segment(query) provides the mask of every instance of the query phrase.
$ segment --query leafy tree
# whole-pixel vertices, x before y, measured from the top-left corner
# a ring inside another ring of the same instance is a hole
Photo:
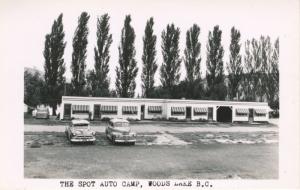
[[[50,105],[53,110],[53,115],[56,115],[57,104],[61,104],[61,96],[63,95],[65,80],[64,74],[65,72],[65,65],[63,57],[64,51],[66,44],[64,41],[64,37],[65,35],[63,29],[63,24],[62,22],[63,14],[60,14],[58,18],[53,22],[51,33],[46,35],[44,51],[43,53],[45,60],[44,68],[45,72],[44,76],[45,80],[45,88],[46,92],[45,103]]]
[[[206,74],[207,86],[207,95],[210,99],[223,100],[225,99],[226,95],[226,87],[224,83],[223,59],[224,50],[221,44],[221,39],[222,31],[220,30],[218,24],[216,27],[215,25],[213,32],[209,32],[207,48],[207,58],[206,62],[207,68]]]
[[[170,24],[172,25],[167,25],[167,29],[162,32],[162,46],[161,44],[163,59],[163,63],[162,63],[160,71],[162,87],[166,89],[169,98],[173,96],[170,96],[175,94],[171,92],[174,90],[174,86],[178,84],[179,82],[180,74],[179,69],[180,71],[180,66],[181,60],[179,54],[179,40],[180,32],[179,28],[175,28],[174,24]]]
[[[228,76],[228,80],[229,96],[231,100],[237,96],[238,90],[239,87],[242,79],[243,73],[243,68],[241,62],[241,58],[240,51],[241,47],[240,42],[240,32],[233,27],[232,27],[231,31],[231,35],[230,52],[229,62],[227,65]]]
[[[266,89],[266,94],[269,105],[272,109],[279,109],[279,71],[278,67],[279,59],[279,39],[277,38],[274,45],[274,48],[269,48],[270,51],[268,51],[267,55],[269,59],[268,62],[266,76],[266,81],[265,85]],[[272,46],[269,43],[271,41],[268,41],[268,46],[269,45]]]
[[[198,99],[202,97],[202,93],[203,89],[202,85],[201,76],[200,66],[201,60],[200,53],[201,47],[201,43],[199,42],[200,28],[198,25],[195,24],[187,31],[186,36],[186,47],[184,51],[184,61],[187,74],[186,78],[186,82],[181,82],[179,86],[182,86],[184,90],[185,94],[183,97],[187,98]]]
[[[44,81],[42,76],[39,72],[32,69],[29,69],[25,68],[24,75],[24,103],[30,106],[35,107],[40,104],[44,103],[45,99],[44,87],[45,86]]]
[[[143,65],[142,76],[141,74],[142,81],[143,97],[152,97],[153,92],[154,88],[154,76],[158,66],[157,66],[155,58],[156,54],[156,47],[155,49],[156,43],[156,35],[153,34],[153,28],[154,22],[152,17],[146,22],[145,33],[143,39],[143,52],[142,59]]]
[[[112,42],[112,34],[109,33],[109,29],[110,27],[109,22],[110,16],[109,18],[108,14],[103,14],[97,21],[97,45],[94,49],[95,56],[94,57],[95,61],[94,70],[89,73],[89,77],[87,77],[88,83],[90,83],[91,87],[91,94],[94,96],[106,97],[110,95],[109,89],[109,85],[110,81],[108,76],[109,70],[109,64],[108,64],[110,59],[109,50],[110,47]]]
[[[252,55],[254,68],[254,72],[252,77],[253,79],[254,98],[253,101],[255,101],[256,99],[260,99],[258,100],[261,101],[261,98],[264,92],[264,91],[262,87],[261,73],[262,67],[261,57],[262,47],[259,41],[255,39],[252,39],[251,43],[252,45]]]
[[[201,77],[200,69],[201,57],[200,58],[201,43],[199,42],[200,28],[198,25],[195,24],[187,31],[186,36],[186,47],[184,51],[184,56],[185,54],[184,61],[187,73],[186,80],[189,82],[193,82]]]
[[[248,39],[245,43],[245,47],[244,66],[243,77],[242,81],[243,93],[243,100],[248,101],[254,101],[255,99],[254,80],[253,80],[255,73],[255,66],[253,61],[252,50],[251,41],[249,40]]]
[[[86,95],[85,89],[86,81],[85,73],[86,65],[86,56],[88,40],[87,41],[88,31],[87,24],[90,17],[87,12],[83,12],[80,16],[78,20],[78,25],[75,31],[75,32],[73,40],[73,46],[72,61],[71,65],[72,77],[71,81],[73,92],[72,94],[77,96]]]
[[[119,67],[116,67],[116,72],[117,76],[116,81],[116,89],[119,96],[124,97],[133,97],[135,92],[136,84],[135,79],[137,75],[138,69],[136,65],[137,63],[135,59],[135,55],[136,53],[134,45],[135,35],[135,34],[134,30],[130,24],[131,20],[131,19],[130,15],[127,15],[124,22],[124,26],[122,30],[121,38],[121,42],[119,48]]]

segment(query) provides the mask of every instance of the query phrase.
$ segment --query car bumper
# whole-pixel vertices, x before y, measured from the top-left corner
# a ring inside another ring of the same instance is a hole
[[[124,139],[120,138],[119,140],[118,138],[114,140],[116,141],[114,142],[121,143],[132,142],[136,142],[136,139]]]
[[[73,142],[92,142],[96,141],[96,138],[94,137],[92,138],[71,138],[70,141]]]

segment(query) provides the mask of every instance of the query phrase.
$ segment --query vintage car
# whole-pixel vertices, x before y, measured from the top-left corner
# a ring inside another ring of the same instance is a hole
[[[136,133],[132,131],[127,120],[123,119],[111,119],[108,123],[108,125],[105,130],[106,136],[113,144],[118,143],[129,143],[133,145],[135,144],[136,140]]]
[[[49,114],[50,116],[49,111],[47,108],[40,108],[36,110],[35,114],[35,118],[38,119],[49,119]]]
[[[89,142],[93,143],[96,141],[95,132],[91,128],[88,121],[79,119],[75,119],[71,121],[71,122],[67,127],[66,125],[65,132],[67,137],[70,141],[71,142]]]

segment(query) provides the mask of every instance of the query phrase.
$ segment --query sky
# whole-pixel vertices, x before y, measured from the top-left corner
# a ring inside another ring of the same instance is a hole
[[[78,18],[82,11],[86,11],[90,16],[88,24],[89,31],[88,40],[86,65],[88,70],[94,68],[94,48],[96,44],[96,24],[97,18],[106,13],[110,15],[110,31],[113,37],[113,42],[110,49],[110,71],[109,75],[111,79],[110,89],[115,89],[115,69],[118,64],[118,47],[120,43],[121,30],[124,23],[125,16],[130,14],[132,19],[131,24],[135,31],[136,36],[135,43],[137,65],[139,69],[138,75],[136,79],[137,86],[136,93],[141,95],[141,82],[140,78],[142,67],[141,59],[143,46],[142,38],[143,38],[146,22],[150,17],[154,17],[154,34],[157,35],[157,42],[156,46],[157,54],[157,62],[159,66],[162,64],[161,43],[161,32],[166,28],[167,24],[174,23],[176,27],[180,27],[180,55],[184,56],[185,40],[186,32],[194,23],[199,25],[201,30],[199,39],[201,43],[201,71],[203,76],[205,74],[206,60],[206,45],[209,31],[212,31],[214,26],[218,24],[222,32],[222,44],[225,50],[224,59],[224,65],[229,61],[230,30],[233,26],[241,32],[241,43],[243,44],[247,39],[258,38],[262,35],[269,35],[272,41],[284,34],[284,29],[280,23],[286,22],[280,12],[285,8],[286,4],[280,4],[280,1],[266,1],[262,2],[258,1],[236,1],[232,0],[226,1],[201,1],[191,0],[181,1],[177,0],[173,1],[169,0],[161,1],[156,0],[150,1],[139,1],[135,0],[125,1],[118,1],[114,0],[110,1],[84,1],[80,2],[62,1],[32,1],[17,1],[6,5],[5,9],[1,10],[1,19],[5,18],[4,23],[4,31],[11,37],[3,40],[10,40],[9,44],[15,49],[14,53],[18,51],[17,55],[11,55],[16,59],[15,61],[27,67],[35,67],[40,70],[43,70],[44,60],[43,54],[45,37],[50,31],[54,20],[58,17],[60,13],[63,13],[63,21],[66,45],[64,56],[66,67],[66,78],[71,79],[71,71],[72,39],[77,26]],[[155,85],[160,85],[159,72],[159,67],[155,75]],[[181,81],[185,76],[185,71],[184,64],[182,61],[181,68]],[[244,50],[242,45],[241,53]]]

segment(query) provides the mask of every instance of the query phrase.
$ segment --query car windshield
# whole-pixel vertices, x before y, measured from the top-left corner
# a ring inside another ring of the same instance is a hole
[[[81,128],[79,127],[84,128],[90,126],[87,124],[74,124],[73,127],[76,127]]]
[[[130,125],[126,122],[117,122],[113,124],[114,126],[115,127],[119,127],[117,128],[122,127],[127,127]]]

